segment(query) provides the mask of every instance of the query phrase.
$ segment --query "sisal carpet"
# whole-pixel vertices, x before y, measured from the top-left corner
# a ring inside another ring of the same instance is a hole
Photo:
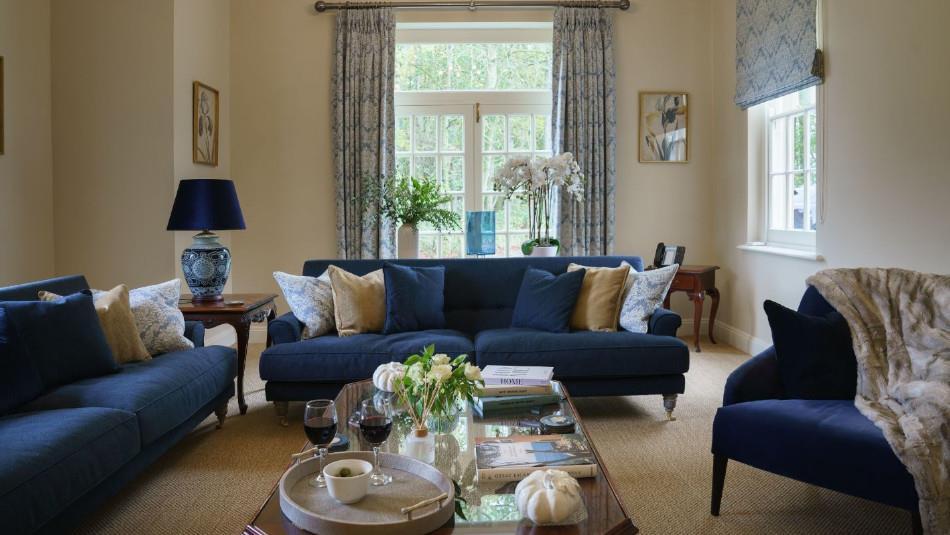
[[[711,480],[711,426],[727,375],[749,356],[723,345],[705,343],[703,353],[693,353],[685,394],[679,398],[675,422],[666,422],[660,396],[576,399],[576,404],[624,502],[643,534],[684,534],[707,533],[736,534],[898,534],[910,532],[910,515],[904,511],[803,484],[732,462],[729,466],[720,518],[708,515]],[[305,438],[300,426],[279,427],[272,407],[264,401],[263,386],[256,372],[260,346],[252,346],[248,356],[246,385],[249,412],[239,417],[234,399],[224,428],[217,430],[212,416],[78,529],[79,533],[111,535],[190,534],[198,535],[237,534],[254,515],[289,462],[289,454],[302,448]],[[302,405],[291,405],[291,422],[302,420]]]

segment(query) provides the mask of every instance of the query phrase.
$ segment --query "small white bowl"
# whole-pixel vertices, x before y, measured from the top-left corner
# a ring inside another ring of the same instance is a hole
[[[360,501],[368,493],[373,466],[370,462],[357,459],[344,459],[327,464],[323,471],[329,493],[336,500],[344,504],[351,504]],[[344,468],[348,468],[352,473],[358,474],[340,478],[339,473]]]

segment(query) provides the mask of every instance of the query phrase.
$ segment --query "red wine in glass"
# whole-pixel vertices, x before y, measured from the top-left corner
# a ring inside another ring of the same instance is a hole
[[[392,418],[385,416],[368,416],[360,420],[360,429],[363,436],[370,444],[377,445],[381,444],[387,440],[392,428]]]
[[[315,417],[305,420],[305,431],[310,442],[317,446],[327,447],[332,441],[336,434],[337,428],[337,422],[331,418],[323,417]]]

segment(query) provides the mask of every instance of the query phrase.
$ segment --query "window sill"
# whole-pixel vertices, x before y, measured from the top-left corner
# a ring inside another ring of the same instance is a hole
[[[785,247],[780,247],[772,245],[747,243],[736,246],[740,250],[781,256],[813,261],[825,261],[823,256],[814,251],[804,250]]]

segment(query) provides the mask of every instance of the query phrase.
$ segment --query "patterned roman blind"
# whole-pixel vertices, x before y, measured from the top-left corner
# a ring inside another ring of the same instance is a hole
[[[822,52],[817,48],[816,21],[817,0],[736,0],[736,68],[737,80],[735,101],[742,109],[821,83],[823,76]]]

